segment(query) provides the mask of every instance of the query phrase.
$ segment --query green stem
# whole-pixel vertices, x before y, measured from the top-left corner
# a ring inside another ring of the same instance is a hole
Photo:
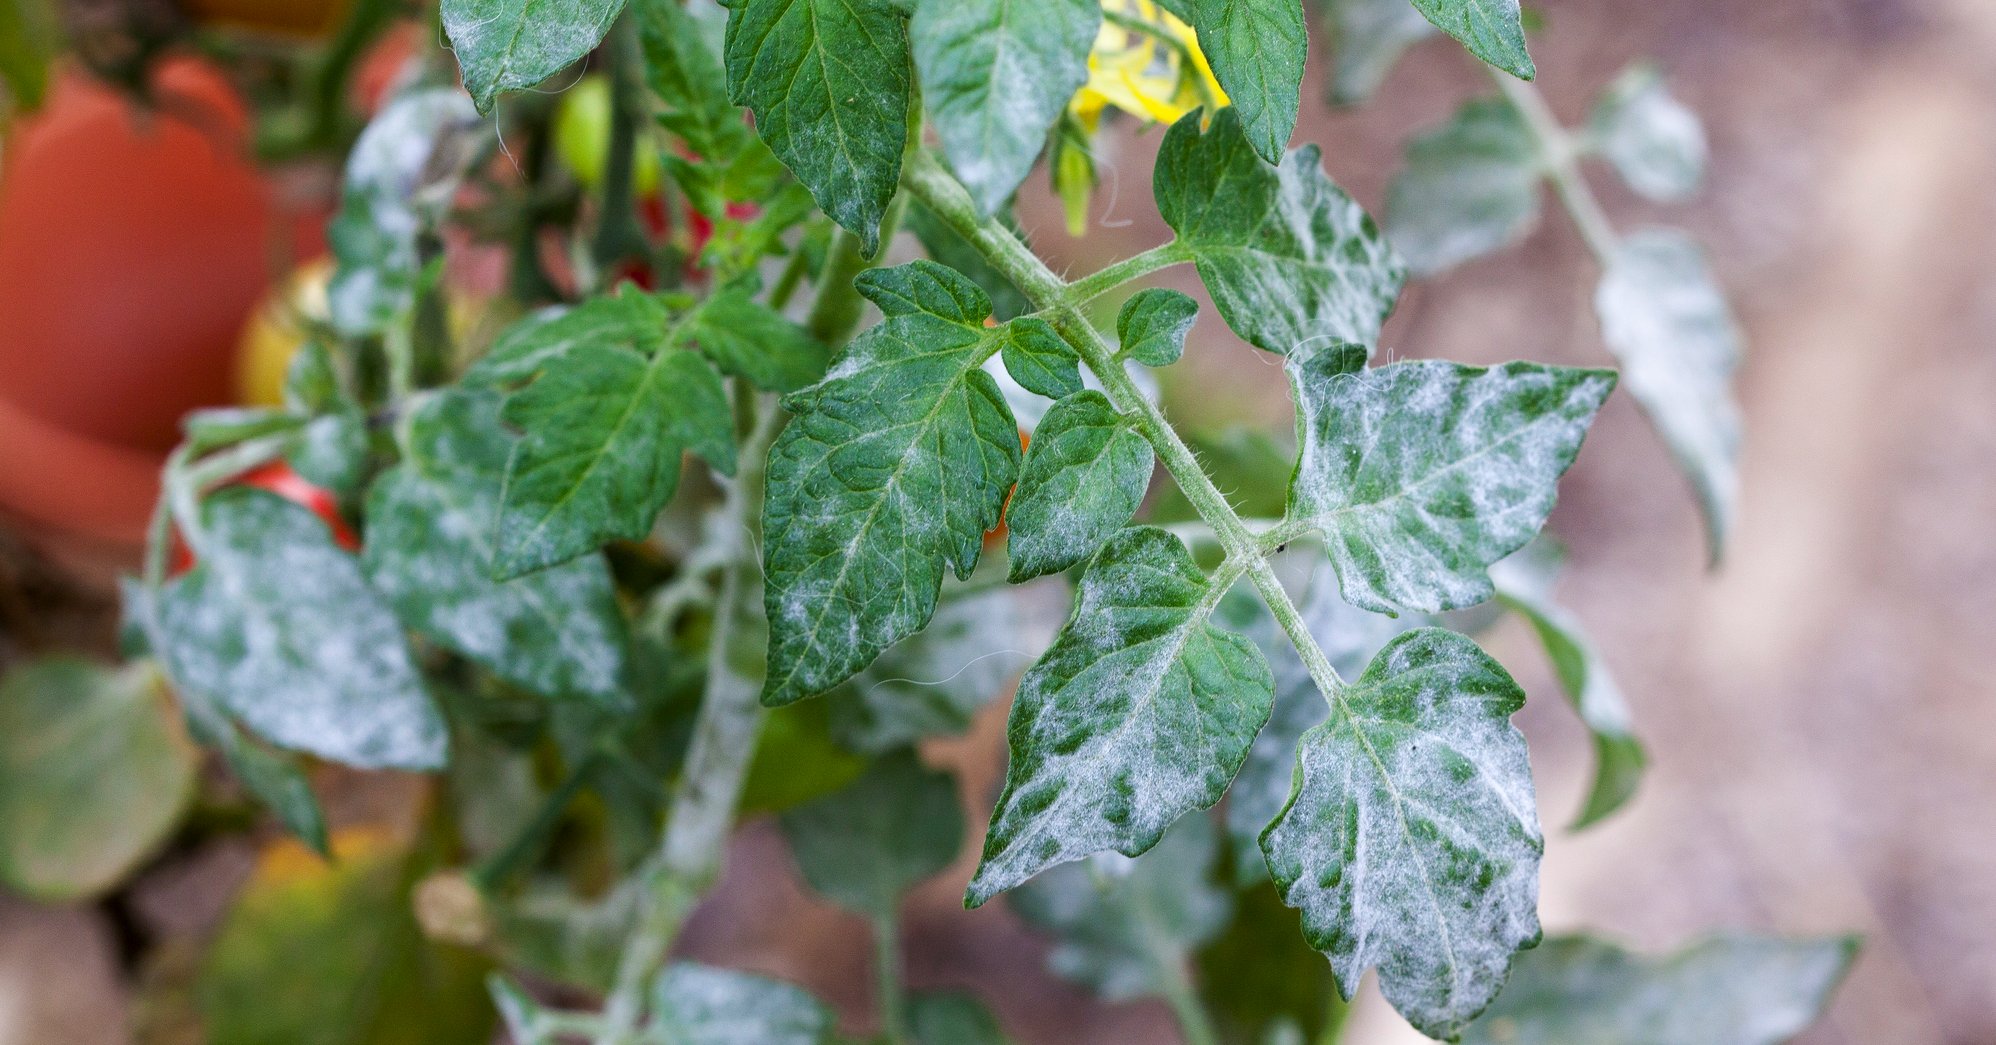
[[[611,103],[611,136],[606,161],[601,211],[592,248],[599,279],[615,270],[616,263],[630,255],[643,252],[647,245],[636,223],[634,197],[634,171],[641,121],[646,120],[640,55],[635,22],[629,13],[617,18],[605,40]]]
[[[901,970],[902,960],[896,919],[891,915],[874,917],[873,926],[875,941],[876,981],[882,1036],[889,1045],[903,1045],[910,1040],[906,1018]]]
[[[1326,699],[1334,702],[1345,686],[1272,571],[1260,542],[1238,516],[1160,409],[1141,392],[1100,334],[1067,299],[1068,286],[1005,226],[994,220],[980,220],[965,190],[927,149],[913,152],[904,166],[904,184],[1034,302],[1057,332],[1075,347],[1117,409],[1133,418],[1138,430],[1150,442],[1185,497],[1211,528],[1229,560],[1245,571],[1291,639]]]
[[[383,333],[383,350],[387,365],[388,388],[391,399],[399,401],[408,398],[416,389],[416,363],[413,324],[413,313],[398,316]]]
[[[1193,260],[1190,250],[1176,239],[1106,267],[1069,285],[1065,293],[1065,303],[1074,306],[1079,306],[1130,282],[1167,267]]]
[[[1170,1006],[1178,1023],[1186,1045],[1218,1045],[1220,1038],[1205,1007],[1198,997],[1181,962],[1167,971],[1164,980],[1164,998]]]
[[[741,643],[741,629],[759,610],[760,572],[750,531],[759,524],[768,451],[785,417],[773,404],[763,404],[755,426],[741,449],[739,473],[727,493],[725,535],[739,542],[723,572],[708,649],[707,681],[685,762],[673,792],[664,837],[644,873],[646,888],[643,909],[627,940],[604,1011],[597,1045],[626,1045],[636,1039],[648,987],[701,896],[719,877],[727,839],[764,716],[759,700],[760,680],[743,675],[730,659]]]
[[[1605,212],[1587,184],[1577,162],[1581,152],[1572,135],[1562,126],[1537,88],[1531,84],[1491,68],[1490,73],[1507,99],[1520,114],[1537,143],[1542,162],[1558,196],[1590,249],[1602,264],[1607,264],[1618,250],[1619,238]]]
[[[813,306],[804,324],[810,334],[822,344],[836,348],[843,345],[851,336],[861,320],[866,302],[854,285],[855,278],[879,260],[898,229],[907,199],[904,193],[897,195],[884,214],[878,230],[879,248],[871,259],[863,254],[859,238],[842,227],[836,227],[833,240],[817,285]]]

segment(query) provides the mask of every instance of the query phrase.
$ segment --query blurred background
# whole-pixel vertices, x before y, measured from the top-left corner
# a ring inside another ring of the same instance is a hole
[[[1739,386],[1747,423],[1741,510],[1725,564],[1708,573],[1693,499],[1627,395],[1612,399],[1563,488],[1552,526],[1572,553],[1561,599],[1589,628],[1631,702],[1652,766],[1630,808],[1579,836],[1562,832],[1585,787],[1591,752],[1527,631],[1511,621],[1485,639],[1533,696],[1520,722],[1530,738],[1548,839],[1541,913],[1549,933],[1589,928],[1643,949],[1668,949],[1723,926],[1800,934],[1861,931],[1866,948],[1812,1045],[1978,1045],[1996,1041],[1996,77],[1996,3],[1985,0],[1547,1],[1533,45],[1542,90],[1565,122],[1580,123],[1593,96],[1633,59],[1655,59],[1673,91],[1706,121],[1714,158],[1706,192],[1688,207],[1645,204],[1595,168],[1592,181],[1621,229],[1667,220],[1705,241],[1751,343]],[[51,434],[6,416],[56,381],[20,357],[0,359],[0,664],[36,648],[113,648],[116,572],[131,565],[130,534],[92,523],[151,500],[146,477],[162,445],[135,408]],[[148,872],[127,908],[33,906],[0,893],[0,1045],[130,1041],[132,984],[118,957],[132,918],[189,926],[213,921],[253,866],[255,849],[242,841],[181,855]],[[1590,303],[1597,265],[1564,215],[1552,210],[1523,244],[1411,287],[1384,336],[1388,356],[1597,364],[1606,361]],[[908,977],[913,988],[977,986],[1017,1036],[1032,1043],[1174,1041],[1162,1004],[1105,1005],[1043,971],[1044,944],[1000,907],[960,910],[964,864],[925,886],[907,913]],[[864,923],[808,898],[766,822],[737,838],[726,882],[689,928],[687,954],[800,981],[865,1026],[871,993]],[[1376,214],[1406,137],[1439,122],[1490,82],[1456,44],[1440,37],[1415,46],[1367,107],[1333,111],[1310,84],[1296,140],[1321,142],[1328,171]],[[1087,240],[1070,239],[1042,177],[1029,182],[1020,220],[1055,265],[1078,273],[1163,240],[1147,178],[1159,134],[1120,126],[1111,142]],[[1278,362],[1239,344],[1208,309],[1163,390],[1170,412],[1194,427],[1245,418],[1279,432],[1291,415]],[[963,769],[967,795],[988,795],[1002,771],[1003,707],[991,707],[971,735],[929,752]],[[335,822],[394,807],[399,780],[346,774],[325,782]],[[274,266],[257,255],[236,262],[240,318],[216,322],[204,359],[227,359]],[[148,267],[189,263],[109,253],[96,301],[140,300]],[[1346,1040],[1365,1045],[1419,1040],[1381,1005],[1362,1002]],[[65,477],[119,467],[127,477],[92,508]],[[225,365],[186,393],[216,403],[232,395]],[[315,222],[309,203],[288,214],[282,196],[261,222]],[[1166,285],[1201,294],[1190,269],[1164,274]]]

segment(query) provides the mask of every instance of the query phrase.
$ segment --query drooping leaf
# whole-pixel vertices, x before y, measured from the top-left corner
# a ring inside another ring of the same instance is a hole
[[[1855,938],[1788,940],[1731,935],[1712,938],[1669,955],[1644,956],[1586,936],[1551,939],[1518,957],[1510,982],[1489,1010],[1466,1031],[1463,1045],[1505,1045],[1512,1042],[1614,1042],[1618,1045],[1777,1045],[1800,1033],[1821,1014],[1858,951]]]
[[[379,1045],[420,1042],[441,1045],[479,1045],[490,1040],[493,1012],[481,983],[489,964],[475,952],[425,940],[413,914],[411,859],[406,845],[383,828],[350,828],[335,834],[331,861],[285,839],[266,848],[201,965],[194,991],[209,1042],[219,1045],[259,1045],[276,1042],[316,1045]]]
[[[601,42],[625,4],[622,0],[441,0],[441,25],[457,58],[465,86],[480,113],[490,113],[500,92],[532,87],[584,57]]]
[[[840,744],[854,751],[879,754],[927,737],[964,734],[978,710],[1009,691],[1011,683],[1045,646],[1055,625],[1034,619],[1019,606],[1019,597],[1001,585],[953,595],[946,586],[932,621],[923,631],[896,644],[828,697],[833,734]]]
[[[1084,387],[1079,370],[1079,357],[1074,348],[1058,335],[1047,322],[1035,316],[1023,316],[1001,326],[1002,337],[1001,358],[1009,375],[1022,386],[1040,395],[1056,399],[1080,392]]]
[[[796,862],[813,890],[841,908],[876,919],[894,918],[902,898],[911,888],[947,868],[960,849],[965,828],[954,776],[925,768],[910,748],[877,759],[863,777],[841,791],[784,812],[780,822]]]
[[[1136,858],[1100,852],[1084,860],[1053,868],[1011,893],[1010,906],[1026,922],[1054,934],[1057,940],[1047,964],[1056,974],[1084,985],[1108,1001],[1165,994],[1183,973],[1189,953],[1222,931],[1231,911],[1231,897],[1211,880],[1217,848],[1216,832],[1208,816],[1194,815],[1179,820],[1148,853]]]
[[[1557,480],[1571,464],[1594,414],[1616,383],[1614,372],[1516,363],[1485,369],[1438,361],[1415,361],[1365,369],[1363,348],[1346,345],[1291,366],[1301,452],[1290,491],[1288,515],[1323,532],[1347,602],[1372,612],[1435,611],[1472,606],[1493,594],[1485,569],[1535,536],[1553,505]]]
[[[334,327],[346,336],[375,334],[412,308],[425,263],[421,248],[421,237],[443,220],[471,154],[473,141],[483,124],[465,95],[455,89],[439,87],[407,93],[390,101],[361,134],[347,160],[339,210],[326,232],[337,266],[328,289],[329,312]]]
[[[985,217],[1000,210],[1027,175],[1065,105],[1088,78],[1087,58],[1103,18],[1097,0],[917,0],[908,30],[926,104],[949,163]]]
[[[1164,367],[1176,362],[1182,355],[1186,337],[1196,319],[1197,303],[1185,294],[1164,288],[1147,288],[1132,296],[1123,306],[1118,317],[1119,355],[1153,367]]]
[[[1270,165],[1280,162],[1296,124],[1308,43],[1302,0],[1164,0],[1163,6],[1193,26],[1201,50],[1210,63],[1216,80],[1226,93],[1255,152]]]
[[[1006,1045],[1009,1041],[996,1018],[984,1004],[974,996],[963,992],[919,992],[908,999],[908,1019],[915,1045]]]
[[[535,326],[536,337],[495,349],[488,372],[510,373],[531,365],[538,376],[504,402],[502,419],[524,432],[509,458],[497,527],[494,575],[508,579],[590,553],[609,540],[643,538],[677,487],[683,453],[692,450],[725,474],[734,470],[733,417],[720,377],[705,358],[683,346],[683,327],[671,327],[665,309],[652,296],[630,292],[592,299],[557,320]]]
[[[1338,695],[1332,717],[1302,738],[1290,802],[1262,835],[1262,851],[1285,902],[1301,910],[1308,941],[1327,956],[1347,1000],[1367,967],[1377,967],[1381,991],[1405,1019],[1430,1037],[1453,1038],[1497,995],[1515,952],[1540,938],[1536,910],[1539,860],[1543,849],[1524,739],[1508,721],[1525,697],[1501,667],[1467,638],[1441,628],[1423,628],[1397,637],[1376,656],[1363,675]]]
[[[859,238],[866,256],[878,250],[878,226],[897,187],[908,122],[910,77],[906,15],[896,0],[743,0],[732,7],[727,29],[725,59],[731,101],[752,109],[760,137],[810,191],[823,211]]]
[[[1447,125],[1419,137],[1407,148],[1407,166],[1391,182],[1384,219],[1388,237],[1416,274],[1428,275],[1496,250],[1524,236],[1539,220],[1543,166],[1536,143],[1515,108],[1502,98],[1484,98],[1467,102]]]
[[[498,398],[488,393],[448,392],[424,405],[406,424],[410,456],[378,480],[369,497],[363,566],[370,580],[410,628],[482,664],[515,685],[553,697],[586,696],[612,702],[619,701],[628,639],[608,568],[600,555],[580,558],[506,582],[491,578],[500,488],[513,441],[498,423]]]
[[[156,668],[143,660],[119,672],[70,656],[20,664],[0,679],[0,886],[41,902],[68,902],[97,895],[117,885],[159,847],[177,823],[193,791],[199,756],[168,707]]]
[[[1632,190],[1650,199],[1665,202],[1680,201],[1694,194],[1703,180],[1707,157],[1707,142],[1698,116],[1672,96],[1663,85],[1661,74],[1652,66],[1639,64],[1626,70],[1598,99],[1590,116],[1586,134],[1588,143],[1608,159]]]
[[[1259,842],[1265,826],[1280,813],[1290,794],[1298,744],[1305,733],[1328,718],[1330,708],[1283,629],[1259,598],[1245,598],[1223,601],[1220,611],[1224,620],[1255,642],[1268,658],[1274,681],[1274,707],[1268,724],[1256,735],[1246,760],[1227,793],[1224,822],[1233,849],[1236,881],[1244,886],[1267,880],[1267,870]],[[1314,571],[1297,608],[1321,650],[1342,678],[1357,677],[1380,648],[1403,632],[1433,623],[1426,615],[1407,614],[1394,618],[1359,610],[1341,599],[1333,570],[1326,563]]]
[[[1627,385],[1689,478],[1699,497],[1713,561],[1721,556],[1737,496],[1737,462],[1741,421],[1730,383],[1744,350],[1742,335],[1698,245],[1681,231],[1652,228],[1626,238],[1608,264],[1594,301],[1606,344],[1622,363]]]
[[[818,1000],[799,987],[760,976],[689,962],[679,962],[667,968],[656,980],[652,989],[651,1039],[681,1045],[827,1045],[833,1039],[834,1017]]]
[[[1433,24],[1457,39],[1477,58],[1520,79],[1531,80],[1536,76],[1535,66],[1527,51],[1519,0],[1413,0],[1414,7]]]
[[[1051,866],[1109,848],[1133,857],[1153,847],[1175,819],[1217,802],[1241,764],[1255,733],[1269,717],[1273,686],[1265,659],[1252,643],[1206,621],[1224,591],[1211,583],[1179,540],[1161,529],[1126,528],[1107,543],[1082,579],[1073,613],[1054,645],[1021,681],[1008,728],[1012,760],[966,900],[973,907]]]
[[[1638,786],[1647,761],[1644,749],[1633,733],[1633,723],[1624,696],[1577,620],[1553,600],[1551,589],[1564,555],[1555,543],[1543,537],[1494,565],[1490,572],[1499,599],[1526,619],[1538,636],[1564,691],[1593,738],[1596,761],[1594,779],[1586,801],[1571,829],[1585,828],[1621,808]]]
[[[724,287],[697,301],[676,322],[676,329],[685,340],[695,345],[725,373],[742,377],[761,388],[779,392],[795,391],[823,378],[830,352],[797,324],[755,300],[740,287]]]
[[[1326,0],[1326,21],[1334,46],[1333,69],[1328,89],[1329,101],[1335,105],[1355,105],[1370,99],[1407,47],[1433,34],[1437,29],[1407,0]]]
[[[389,606],[366,582],[355,559],[336,546],[326,526],[306,509],[259,490],[233,487],[210,496],[203,506],[205,536],[197,546],[198,564],[166,588],[159,604],[164,663],[175,686],[211,698],[272,743],[362,768],[434,769],[445,763],[445,726],[412,662],[402,631]]]
[[[1366,344],[1374,343],[1404,280],[1404,269],[1368,215],[1323,173],[1318,149],[1313,144],[1288,152],[1277,168],[1265,165],[1251,147],[1231,107],[1214,114],[1210,129],[1201,134],[1199,113],[1190,114],[1170,128],[1160,148],[1153,182],[1160,213],[1192,253],[1201,278],[1230,327],[1251,345],[1282,355],[1303,354],[1337,339]]]
[[[823,382],[791,396],[785,405],[795,416],[770,450],[764,552],[771,640],[764,703],[786,704],[828,690],[928,623],[946,566],[967,577],[1016,477],[1022,452],[1016,422],[983,363],[1002,344],[1003,332],[983,327],[990,301],[970,280],[931,261],[863,273],[857,284],[887,318],[849,344]]]
[[[1133,517],[1144,497],[1155,463],[1155,453],[1132,419],[1117,412],[1103,393],[1085,389],[1058,401],[1037,426],[1008,511],[1010,580],[1017,582],[1070,568],[1086,560]]]

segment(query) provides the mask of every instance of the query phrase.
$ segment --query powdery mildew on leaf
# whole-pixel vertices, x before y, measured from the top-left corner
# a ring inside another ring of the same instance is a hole
[[[1632,189],[1644,197],[1661,202],[1681,201],[1695,193],[1704,177],[1708,148],[1702,125],[1697,115],[1669,93],[1655,67],[1640,63],[1623,72],[1600,97],[1590,115],[1586,131],[1587,142],[1600,151]]]
[[[1510,982],[1489,1010],[1464,1034],[1464,1045],[1505,1045],[1512,1042],[1613,1042],[1619,1045],[1779,1045],[1802,1031],[1821,1014],[1858,951],[1856,938],[1789,940],[1725,934],[1668,955],[1643,956],[1586,936],[1552,939],[1518,957]]]
[[[1238,116],[1230,106],[1213,115],[1210,130],[1200,133],[1201,113],[1188,114],[1167,132],[1156,163],[1154,191],[1163,218],[1191,250],[1200,275],[1223,318],[1240,337],[1259,348],[1282,355],[1301,355],[1338,340],[1371,345],[1394,305],[1405,276],[1404,268],[1368,215],[1324,173],[1316,145],[1290,151],[1276,168],[1263,163],[1246,140]]]
[[[1445,126],[1419,136],[1407,147],[1407,164],[1389,186],[1384,224],[1389,238],[1417,275],[1428,275],[1494,251],[1524,236],[1539,220],[1543,167],[1538,146],[1517,110],[1503,98],[1469,100]]]
[[[982,291],[960,274],[932,262],[863,273],[857,284],[888,318],[850,343],[823,381],[785,400],[795,417],[771,447],[764,523],[767,614],[772,632],[763,701],[777,706],[823,692],[857,672],[892,644],[924,628],[933,614],[945,567],[967,578],[1017,476],[1022,451],[1016,423],[992,377],[980,369],[1006,335],[981,325],[991,306]]]
[[[760,137],[810,192],[823,211],[861,240],[864,253],[871,256],[878,247],[878,225],[897,187],[907,130],[911,78],[905,15],[896,0],[741,0],[732,7],[726,33],[725,57],[731,101],[752,109]]]
[[[1535,66],[1527,51],[1519,0],[1413,0],[1413,5],[1436,26],[1457,39],[1474,55],[1483,61],[1522,79],[1529,80],[1535,77]]]
[[[1306,939],[1329,958],[1342,993],[1349,999],[1365,969],[1376,966],[1383,995],[1413,1026],[1432,1037],[1452,1039],[1498,994],[1514,953],[1537,942],[1540,933],[1536,912],[1539,861],[1543,848],[1524,738],[1508,722],[1525,696],[1503,669],[1468,638],[1442,629],[1424,627],[1389,642],[1355,683],[1340,693],[1332,718],[1303,736],[1288,804],[1261,837],[1262,851],[1285,902],[1302,910]]]
[[[1081,583],[1073,613],[1052,647],[1021,681],[1008,728],[1011,751],[1006,786],[993,814],[980,866],[968,889],[967,902],[973,906],[1051,866],[1109,848],[1133,857],[1151,848],[1179,816],[1217,803],[1271,710],[1272,682],[1266,660],[1252,643],[1206,621],[1220,595],[1177,538],[1158,528],[1125,529],[1102,548]]]
[[[426,405],[410,424],[412,456],[377,479],[365,512],[370,526],[362,563],[370,580],[410,628],[482,664],[515,685],[552,697],[589,696],[612,702],[619,700],[628,637],[606,562],[599,556],[586,556],[509,581],[492,580],[493,530],[499,511],[498,491],[512,443],[498,422],[498,397],[480,393],[447,393]]]
[[[683,1045],[824,1045],[835,1027],[832,1015],[813,995],[794,985],[756,975],[688,962],[677,962],[659,975],[651,989],[652,1023],[647,1039]]]
[[[481,113],[489,113],[499,92],[534,86],[591,52],[602,40],[624,5],[624,0],[442,0],[440,14],[443,28],[458,59],[466,89]]]
[[[1087,389],[1056,402],[1037,428],[1007,514],[1010,580],[1017,582],[1060,571],[1085,561],[1133,517],[1147,491],[1156,455],[1130,419],[1118,413],[1102,393]]]
[[[1743,354],[1743,337],[1698,245],[1681,231],[1653,228],[1628,237],[1608,265],[1594,299],[1605,342],[1623,365],[1626,382],[1690,479],[1700,499],[1713,559],[1721,554],[1738,494],[1737,456],[1742,432],[1730,382]]]
[[[894,918],[904,893],[948,867],[960,849],[965,826],[954,776],[924,767],[911,749],[904,749],[876,760],[859,780],[838,792],[783,812],[782,829],[801,872],[814,891],[844,909],[875,918]]]
[[[270,742],[361,768],[435,769],[445,764],[446,729],[414,666],[398,622],[382,598],[367,585],[354,558],[337,548],[324,524],[305,509],[255,489],[229,489],[211,496],[204,506],[206,534],[197,566],[167,587],[159,604],[165,662],[176,685],[211,697]]]
[[[1493,593],[1485,569],[1535,536],[1554,504],[1557,480],[1571,464],[1594,414],[1616,383],[1614,372],[1513,363],[1486,369],[1432,360],[1363,368],[1364,348],[1346,344],[1291,365],[1301,451],[1289,496],[1289,518],[1308,522],[1322,532],[1348,602],[1373,612],[1438,611],[1474,605]]]
[[[951,166],[984,216],[1001,208],[1027,175],[1060,113],[1087,78],[1087,58],[1103,18],[1098,0],[921,0],[915,4],[908,31],[927,106]]]

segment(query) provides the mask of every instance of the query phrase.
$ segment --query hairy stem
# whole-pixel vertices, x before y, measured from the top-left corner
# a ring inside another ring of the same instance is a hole
[[[1602,264],[1607,264],[1619,247],[1619,238],[1605,212],[1589,187],[1578,165],[1579,151],[1572,136],[1560,123],[1537,88],[1491,67],[1490,73],[1507,99],[1520,114],[1534,138],[1556,193],[1590,249]]]
[[[752,626],[759,611],[760,574],[751,533],[760,520],[767,452],[782,424],[783,414],[771,404],[762,404],[754,428],[742,447],[740,470],[726,497],[724,533],[739,543],[723,573],[708,650],[708,671],[701,706],[682,772],[675,787],[661,847],[647,865],[642,909],[621,956],[612,991],[605,1004],[597,1045],[624,1045],[636,1039],[648,984],[663,963],[684,922],[704,894],[719,877],[727,839],[764,716],[759,700],[761,680],[744,675],[730,659],[745,624]]]
[[[1345,686],[1272,571],[1262,544],[1237,514],[1160,409],[1140,391],[1102,336],[1068,300],[1069,285],[1053,272],[1010,230],[996,220],[980,220],[965,190],[934,156],[924,149],[912,153],[904,167],[904,184],[1042,309],[1048,322],[1077,350],[1118,410],[1132,417],[1189,502],[1210,527],[1229,560],[1241,565],[1285,630],[1326,698],[1334,700]]]
[[[1065,300],[1068,305],[1079,306],[1134,280],[1167,267],[1192,260],[1190,251],[1178,241],[1174,240],[1104,268],[1070,284],[1065,291]]]
[[[882,1037],[890,1045],[903,1045],[910,1040],[906,1018],[901,968],[902,961],[897,920],[890,915],[875,918],[873,925],[875,942],[876,980]]]

